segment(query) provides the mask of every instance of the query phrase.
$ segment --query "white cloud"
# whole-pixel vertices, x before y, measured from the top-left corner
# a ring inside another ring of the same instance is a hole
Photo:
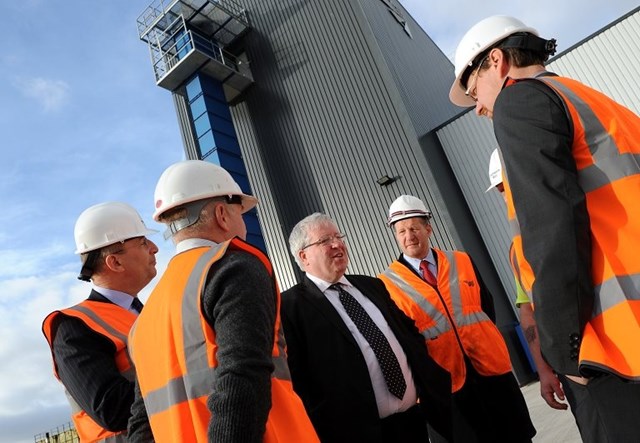
[[[43,108],[44,112],[53,112],[59,110],[69,101],[70,91],[70,86],[65,82],[61,80],[54,80],[37,77],[29,79],[20,79],[15,82],[16,86],[22,94],[37,101]]]

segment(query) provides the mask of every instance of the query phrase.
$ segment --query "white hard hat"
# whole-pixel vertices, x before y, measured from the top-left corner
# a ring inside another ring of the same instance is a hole
[[[485,192],[488,192],[503,182],[502,173],[502,167],[501,160],[499,154],[498,149],[494,149],[491,155],[489,165],[489,175],[490,185]]]
[[[409,218],[418,217],[423,217],[430,219],[432,214],[431,213],[420,199],[416,197],[408,195],[401,195],[389,206],[389,214],[387,222],[388,226],[392,226],[397,221]]]
[[[527,26],[521,21],[512,17],[500,15],[496,15],[484,19],[475,25],[465,34],[457,47],[455,55],[455,79],[449,93],[449,97],[451,102],[459,106],[466,107],[475,105],[474,99],[465,95],[465,90],[461,82],[461,78],[468,67],[471,67],[475,59],[482,53],[493,45],[499,42],[512,34],[526,32],[538,36],[538,30]]]
[[[90,207],[81,213],[76,222],[74,230],[74,235],[76,246],[75,254],[83,254],[119,242],[138,237],[149,235],[158,232],[147,228],[136,210],[128,204],[120,202],[104,202]]]
[[[154,197],[155,205],[154,220],[159,221],[159,217],[168,210],[188,203],[213,197],[232,196],[242,196],[242,213],[246,212],[256,206],[257,198],[243,193],[240,187],[225,169],[215,164],[200,160],[186,160],[171,165],[163,172],[156,186]]]

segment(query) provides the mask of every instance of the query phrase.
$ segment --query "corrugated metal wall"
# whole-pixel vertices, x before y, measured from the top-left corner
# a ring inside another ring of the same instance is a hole
[[[245,44],[255,83],[240,103],[231,109],[254,192],[261,200],[258,210],[270,255],[276,267],[282,288],[287,288],[296,282],[294,267],[290,261],[286,240],[293,225],[303,217],[315,211],[322,211],[332,215],[347,234],[351,255],[350,273],[378,274],[398,253],[394,238],[385,223],[388,206],[401,193],[411,193],[424,199],[436,215],[434,244],[450,249],[454,242],[445,210],[440,207],[442,201],[426,161],[421,152],[413,126],[359,1],[244,0],[253,28]],[[377,24],[387,20],[389,28],[397,24],[382,2],[368,1],[367,9],[377,7],[384,13]],[[423,33],[415,33],[416,45],[425,44],[434,51],[433,57],[444,58]],[[387,187],[378,186],[376,179],[386,174],[400,179]]]
[[[488,165],[490,153],[497,146],[490,121],[476,116],[473,112],[468,112],[436,132],[452,168],[502,281],[506,288],[515,291],[512,273],[508,262],[509,230],[506,221],[506,207],[497,192],[484,193],[488,184]],[[607,94],[634,111],[640,114],[640,19],[640,7],[617,22],[561,54],[549,63],[548,70],[577,79]]]
[[[453,74],[453,65],[425,32],[406,11],[399,2],[387,0],[361,0],[360,2],[372,32],[381,51],[416,132],[418,138],[459,114],[460,108],[452,104],[447,96]],[[388,18],[393,16],[390,7],[397,11],[406,22],[409,35],[397,20]],[[386,7],[387,2],[392,6]]]

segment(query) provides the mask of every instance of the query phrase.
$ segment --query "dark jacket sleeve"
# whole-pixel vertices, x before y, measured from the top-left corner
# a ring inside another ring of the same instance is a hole
[[[271,375],[274,369],[272,353],[277,306],[275,280],[271,278],[262,262],[251,254],[240,251],[230,251],[211,268],[202,301],[205,318],[215,332],[218,346],[216,376],[207,404],[212,414],[208,431],[209,441],[216,442],[258,443],[263,441],[266,423],[271,406]]]
[[[292,305],[299,293],[300,284],[283,293],[281,305],[281,319],[286,338],[287,352],[287,361],[292,377],[293,388],[303,402],[307,411],[313,410],[307,400],[311,396],[309,387],[310,381],[308,377],[309,373],[306,367],[306,362],[310,361],[307,355],[308,346],[305,345],[304,334],[295,318]]]
[[[89,328],[82,320],[59,313],[53,321],[52,328],[53,335],[52,349],[59,377],[69,393],[82,409],[101,426],[110,431],[126,430],[134,395],[134,383],[121,375],[115,363],[115,347],[111,341]]]
[[[493,114],[495,135],[500,146],[522,236],[524,253],[534,272],[533,300],[543,356],[558,373],[578,375],[577,358],[572,357],[572,337],[580,337],[592,311],[594,298],[591,276],[591,236],[585,196],[578,182],[575,162],[572,155],[572,124],[561,100],[549,87],[536,80],[528,80],[506,87],[497,98]]]
[[[147,443],[154,442],[154,440],[147,413],[145,406],[137,380],[136,380],[134,392],[134,401],[131,407],[131,416],[128,422],[128,437],[127,441],[130,443]]]

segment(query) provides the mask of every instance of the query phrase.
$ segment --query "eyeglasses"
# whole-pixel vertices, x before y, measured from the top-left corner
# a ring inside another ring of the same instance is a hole
[[[477,83],[479,76],[480,71],[482,67],[485,62],[489,57],[487,54],[480,62],[475,70],[471,73],[469,77],[468,86],[464,94],[472,99],[472,100],[477,101]]]
[[[138,247],[148,247],[149,243],[146,237],[142,236],[143,237],[136,237],[128,239],[120,243],[124,246],[119,250],[111,253],[113,254],[122,254],[126,252],[131,249]],[[129,247],[125,246],[128,242],[129,242],[135,240],[139,240],[139,244]]]
[[[344,239],[346,236],[346,234],[339,233],[334,235],[325,237],[319,240],[312,243],[306,245],[301,248],[302,251],[312,246],[318,245],[323,246],[327,246],[331,245],[335,242],[344,243]]]

